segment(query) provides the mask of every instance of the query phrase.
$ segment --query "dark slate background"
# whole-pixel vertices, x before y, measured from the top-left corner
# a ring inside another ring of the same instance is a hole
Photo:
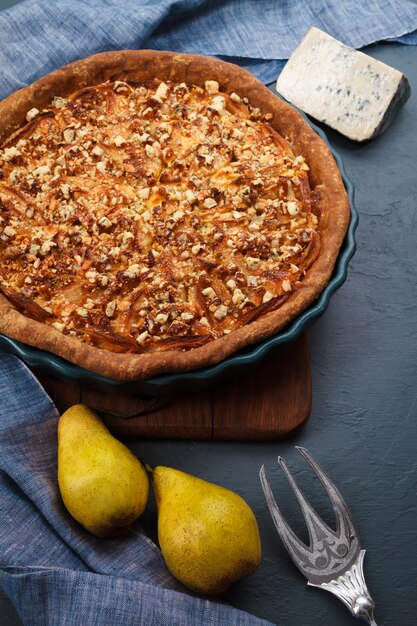
[[[385,626],[407,626],[415,623],[417,612],[416,574],[417,480],[416,444],[417,440],[417,192],[417,48],[391,44],[380,44],[366,49],[367,53],[399,69],[408,76],[413,93],[410,99],[383,136],[365,145],[354,144],[325,128],[331,144],[342,156],[347,174],[354,183],[360,220],[357,235],[358,249],[351,263],[347,281],[333,297],[327,312],[310,330],[313,378],[313,407],[309,421],[298,435],[284,441],[267,443],[242,443],[153,441],[128,443],[138,456],[145,457],[151,465],[169,465],[225,486],[240,493],[254,509],[258,519],[263,545],[263,562],[252,577],[235,585],[225,599],[235,606],[284,626],[347,626],[355,622],[345,607],[329,593],[307,587],[306,582],[291,563],[276,534],[265,505],[258,478],[259,468],[263,462],[290,524],[306,539],[306,532],[296,504],[276,464],[277,454],[285,458],[308,496],[330,522],[332,517],[326,498],[294,446],[301,445],[310,449],[334,480],[349,504],[366,552],[365,569],[368,586],[377,604],[375,618]],[[17,626],[21,623],[8,599],[0,592],[0,626]],[[156,514],[151,505],[142,520],[151,537],[155,538]],[[13,4],[14,0],[0,0],[0,9]]]

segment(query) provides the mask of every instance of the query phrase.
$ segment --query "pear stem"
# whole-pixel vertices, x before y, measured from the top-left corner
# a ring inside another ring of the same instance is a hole
[[[139,459],[144,466],[148,474],[153,475],[153,468],[149,465],[145,459],[141,458],[139,458]]]

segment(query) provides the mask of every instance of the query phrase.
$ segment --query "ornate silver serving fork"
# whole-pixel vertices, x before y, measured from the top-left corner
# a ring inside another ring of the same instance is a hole
[[[373,612],[375,605],[369,593],[364,579],[363,562],[365,551],[361,549],[359,539],[350,512],[338,490],[312,455],[304,448],[296,447],[314,470],[324,487],[330,499],[336,518],[336,530],[332,530],[318,515],[302,493],[283,459],[278,456],[278,462],[295,494],[305,519],[309,535],[309,546],[302,542],[294,533],[284,518],[275,500],[263,466],[260,471],[260,479],[270,513],[279,535],[296,566],[308,580],[308,585],[324,589],[334,594],[349,608],[353,615],[368,622],[370,626],[377,626],[373,616]]]

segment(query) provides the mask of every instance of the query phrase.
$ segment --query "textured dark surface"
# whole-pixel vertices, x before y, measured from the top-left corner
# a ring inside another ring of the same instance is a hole
[[[313,374],[313,410],[307,425],[293,439],[272,443],[231,443],[150,441],[129,443],[133,451],[153,465],[170,465],[233,489],[246,499],[257,515],[263,544],[263,562],[252,577],[235,585],[225,599],[233,605],[284,626],[343,626],[356,623],[340,602],[325,592],[307,587],[304,579],[291,563],[278,539],[266,509],[258,477],[259,468],[264,462],[274,490],[290,523],[304,536],[305,532],[297,506],[276,464],[277,454],[283,456],[320,512],[331,519],[329,507],[321,488],[294,447],[301,444],[311,450],[336,483],[350,507],[363,544],[366,549],[365,569],[368,586],[377,604],[376,620],[385,626],[407,626],[414,623],[417,612],[416,578],[417,466],[415,450],[417,441],[417,244],[417,48],[387,44],[367,48],[368,53],[404,72],[411,82],[412,96],[382,137],[364,145],[356,145],[325,129],[332,145],[343,157],[346,171],[356,187],[356,204],[361,218],[357,234],[358,250],[351,264],[347,281],[332,299],[329,309],[310,331]],[[20,622],[7,599],[2,595],[0,599],[0,626],[17,626]],[[145,527],[153,538],[156,520],[154,508],[150,507],[143,519]],[[0,1],[0,8],[13,3]]]

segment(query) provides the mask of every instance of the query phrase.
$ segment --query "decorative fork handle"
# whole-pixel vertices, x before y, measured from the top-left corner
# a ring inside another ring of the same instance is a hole
[[[326,583],[316,584],[308,582],[308,585],[329,591],[338,597],[350,610],[355,617],[360,618],[368,622],[370,626],[378,626],[374,619],[373,614],[375,604],[370,595],[366,585],[363,570],[363,561],[366,550],[360,550],[357,559],[349,569],[342,575],[337,578]]]

